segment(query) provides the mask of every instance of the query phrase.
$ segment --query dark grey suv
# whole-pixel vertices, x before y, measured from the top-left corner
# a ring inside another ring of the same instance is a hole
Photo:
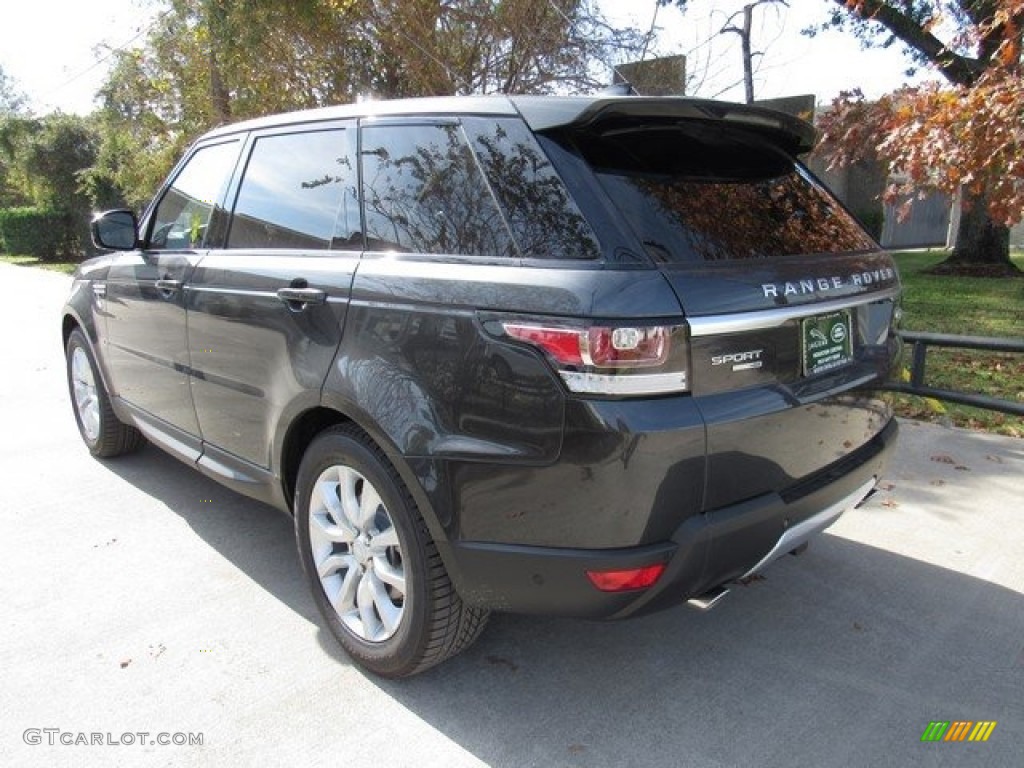
[[[802,121],[772,111],[716,102],[632,97],[542,98],[499,97],[368,103],[267,118],[217,129],[194,143],[139,221],[128,211],[110,211],[93,221],[96,243],[115,252],[82,264],[62,318],[74,415],[89,450],[103,458],[130,451],[146,439],[229,487],[294,515],[300,558],[325,621],[354,660],[382,676],[412,675],[462,650],[479,635],[489,610],[603,618],[625,617],[684,601],[710,605],[733,583],[798,547],[872,492],[898,428],[871,388],[887,375],[896,349],[893,324],[900,283],[892,261],[795,158],[812,146],[813,130]]]

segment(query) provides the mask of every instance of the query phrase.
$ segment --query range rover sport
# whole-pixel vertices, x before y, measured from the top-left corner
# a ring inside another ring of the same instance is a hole
[[[127,210],[106,212],[92,222],[95,244],[111,252],[81,264],[62,318],[72,408],[83,440],[96,457],[113,457],[150,442],[227,486],[293,514],[300,559],[325,622],[355,661],[379,675],[399,677],[422,671],[468,646],[483,629],[489,610],[617,619],[683,602],[711,605],[727,587],[803,544],[872,491],[896,438],[897,424],[871,389],[887,375],[897,348],[893,329],[900,286],[893,262],[796,158],[813,147],[814,129],[796,118],[760,108],[688,99],[596,96],[448,98],[366,103],[264,118],[216,129],[192,145],[140,219]]]

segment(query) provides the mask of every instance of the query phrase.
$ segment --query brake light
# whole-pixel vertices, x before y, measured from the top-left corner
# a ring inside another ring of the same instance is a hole
[[[562,328],[515,324],[505,324],[505,332],[514,338],[532,343],[542,348],[557,362],[568,365],[585,365],[599,368],[648,367],[664,364],[668,355],[670,330],[667,326],[645,327],[594,327],[587,329]]]
[[[645,395],[683,392],[688,389],[687,327],[683,325],[636,325],[579,327],[513,322],[501,324],[508,337],[528,343],[542,350],[553,364],[571,391],[582,393],[610,395]]]
[[[582,336],[585,332],[574,329],[569,329],[513,324],[506,323],[503,328],[508,335],[519,340],[528,342],[543,349],[555,362],[566,365],[583,365]]]
[[[607,571],[586,571],[587,575],[591,582],[600,590],[606,592],[615,592],[649,588],[658,580],[666,568],[666,564],[662,563],[635,569]]]

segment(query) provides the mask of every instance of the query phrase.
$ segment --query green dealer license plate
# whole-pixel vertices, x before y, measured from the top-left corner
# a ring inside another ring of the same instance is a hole
[[[832,313],[806,318],[802,322],[802,358],[804,375],[810,376],[837,368],[849,364],[853,358],[852,329],[850,310],[841,310]]]

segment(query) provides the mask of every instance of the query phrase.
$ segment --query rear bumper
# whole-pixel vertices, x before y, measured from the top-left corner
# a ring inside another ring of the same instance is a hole
[[[442,544],[462,598],[472,605],[516,613],[549,614],[590,618],[621,618],[664,608],[756,572],[831,525],[843,512],[857,505],[872,489],[884,469],[898,433],[897,423],[892,419],[877,435],[857,450],[780,493],[771,493],[689,518],[665,542],[641,547],[596,550],[540,547],[465,541]],[[587,578],[586,571],[624,570],[665,563],[665,571],[652,588],[615,593],[600,592]]]

